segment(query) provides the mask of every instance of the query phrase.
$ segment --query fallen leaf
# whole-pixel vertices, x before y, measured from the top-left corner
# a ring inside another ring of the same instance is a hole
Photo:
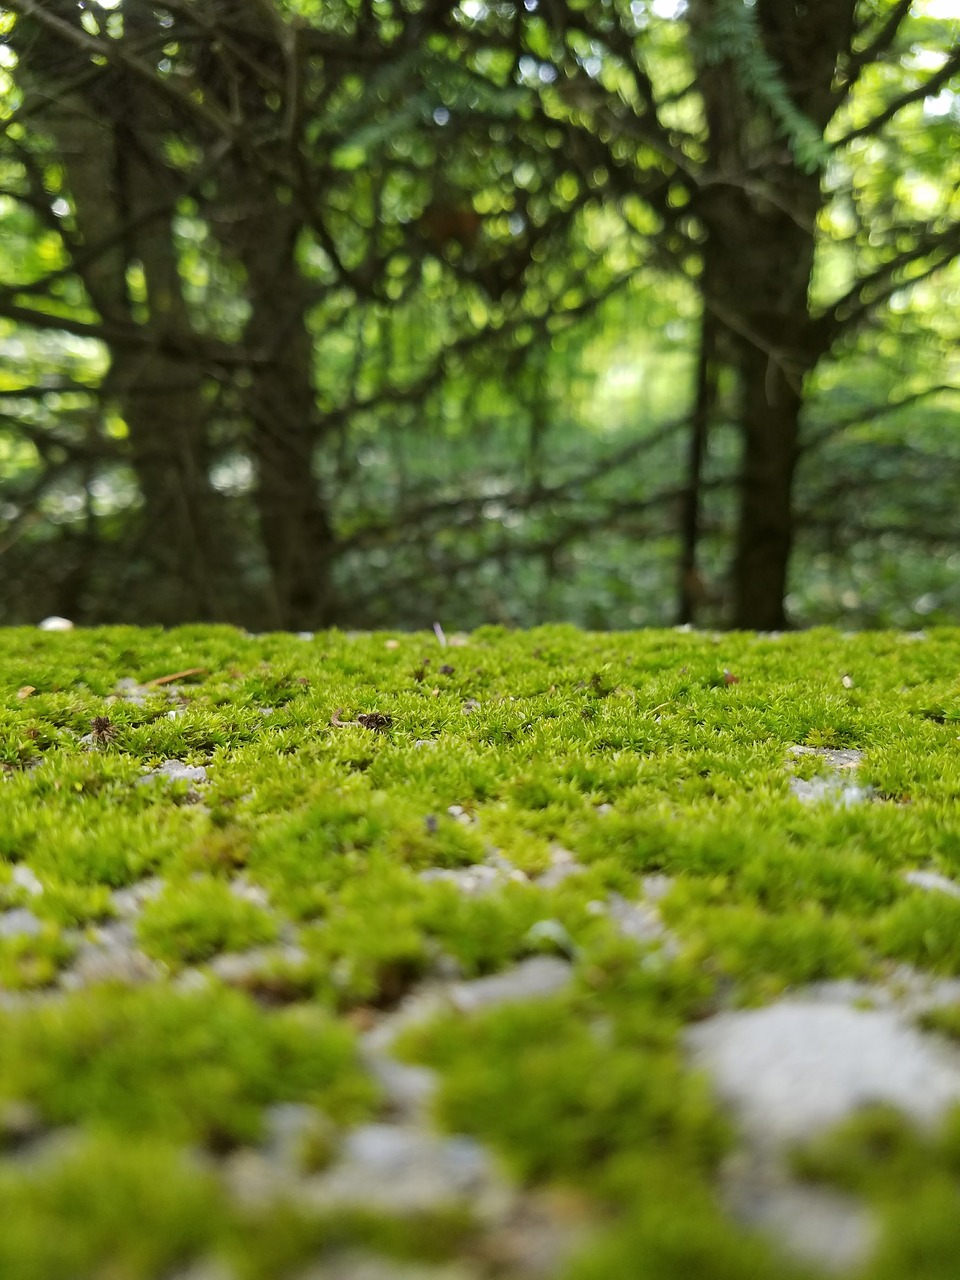
[[[357,716],[357,723],[367,729],[376,732],[384,732],[392,723],[392,717],[383,713],[375,712],[361,714]]]
[[[16,695],[18,699],[23,700],[29,697],[35,690],[35,686],[26,685],[20,688]]]
[[[727,686],[740,683],[740,677],[734,674],[726,668],[723,672],[724,684]]]

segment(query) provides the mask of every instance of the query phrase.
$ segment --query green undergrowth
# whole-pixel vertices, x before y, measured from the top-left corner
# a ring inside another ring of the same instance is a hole
[[[487,627],[442,648],[433,635],[248,635],[228,627],[113,628],[55,636],[24,628],[0,633],[0,1139],[7,1107],[30,1107],[42,1136],[0,1157],[0,1257],[2,1277],[159,1280],[198,1257],[224,1256],[240,1277],[292,1277],[304,1261],[355,1238],[413,1257],[456,1251],[470,1226],[302,1217],[246,1222],[224,1191],[217,1166],[227,1152],[260,1141],[264,1106],[283,1101],[311,1101],[342,1131],[380,1106],[356,1051],[356,1032],[438,972],[480,978],[548,949],[574,961],[572,986],[548,1000],[441,1018],[406,1035],[403,1052],[440,1072],[439,1119],[492,1145],[521,1183],[575,1185],[600,1229],[571,1278],[751,1280],[801,1274],[723,1217],[712,1188],[733,1136],[703,1080],[688,1072],[679,1044],[682,1028],[723,1006],[757,1003],[822,978],[881,979],[901,966],[960,976],[960,901],[907,884],[904,872],[921,869],[960,879],[960,633],[839,635],[825,630],[778,637],[660,632],[590,635],[559,625],[521,634]],[[952,1139],[924,1138],[931,1172],[891,1194],[907,1156],[876,1186],[828,1147],[807,1154],[807,1176],[858,1185],[890,1224],[876,1280],[945,1276],[960,1247]],[[124,928],[161,974],[148,985],[71,988],[73,965],[96,940]],[[788,754],[794,745],[863,752],[855,780],[871,797],[860,804],[800,803],[789,782],[824,774],[822,756]],[[673,936],[669,950],[623,938],[606,910],[612,900],[637,901],[649,876],[660,877],[659,913]],[[445,877],[496,854],[509,861],[496,887],[472,894]],[[577,869],[550,889],[536,882],[564,849]],[[909,1204],[934,1240],[918,1263]],[[206,773],[176,780],[158,771],[170,760]],[[233,953],[257,953],[257,964],[219,967]],[[135,912],[121,893],[147,887]]]

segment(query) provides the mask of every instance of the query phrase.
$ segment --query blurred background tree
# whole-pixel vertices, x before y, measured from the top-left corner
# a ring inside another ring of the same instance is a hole
[[[25,622],[55,611],[82,622],[224,619],[255,627],[523,624],[559,617],[599,627],[682,621],[767,628],[818,621],[905,625],[960,616],[958,335],[960,180],[957,20],[944,0],[806,5],[780,0],[529,0],[517,5],[465,0],[166,0],[11,0],[3,21],[0,165],[0,622]]]

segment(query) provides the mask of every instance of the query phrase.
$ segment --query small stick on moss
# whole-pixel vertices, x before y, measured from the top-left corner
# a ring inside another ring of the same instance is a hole
[[[153,679],[144,683],[143,687],[147,687],[163,685],[179,679],[201,674],[206,673],[207,669],[198,667],[181,671]]]

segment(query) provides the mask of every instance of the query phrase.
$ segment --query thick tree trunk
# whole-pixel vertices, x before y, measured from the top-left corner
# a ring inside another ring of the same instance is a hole
[[[127,329],[132,340],[111,344],[109,367],[101,388],[102,399],[119,413],[128,428],[130,459],[143,500],[136,554],[147,580],[136,593],[138,617],[166,624],[223,617],[226,609],[221,598],[230,593],[232,557],[221,502],[209,480],[206,412],[202,394],[203,373],[198,364],[164,354],[163,348],[171,338],[184,353],[190,352],[192,331],[182,293],[173,228],[175,190],[161,158],[143,152],[143,139],[133,136],[137,116],[155,126],[156,103],[146,94],[129,86],[116,99],[79,93],[66,96],[44,116],[63,163],[79,241],[77,273],[104,322]],[[147,297],[137,303],[130,294],[131,266],[141,269]]]
[[[233,243],[247,274],[247,294],[252,313],[245,330],[245,344],[253,356],[243,402],[250,424],[250,444],[257,475],[256,502],[263,542],[271,574],[275,625],[291,629],[311,629],[329,624],[336,619],[332,574],[336,546],[327,506],[316,471],[315,456],[322,437],[313,378],[313,345],[307,322],[309,294],[296,257],[299,220],[294,211],[280,203],[268,188],[248,190],[246,211],[235,227]]]
[[[737,535],[733,572],[733,623],[736,627],[777,631],[786,625],[784,602],[794,534],[793,495],[801,402],[800,390],[769,355],[747,342],[740,342],[738,366],[741,382],[741,422],[743,435]]]
[[[701,530],[702,480],[710,424],[716,408],[716,319],[708,307],[702,309],[694,404],[689,427],[686,486],[681,502],[680,525],[680,544],[677,621],[679,625],[694,623],[707,592],[697,564]],[[707,272],[705,255],[704,277]]]
[[[734,626],[777,630],[785,624],[784,600],[794,533],[793,491],[804,380],[823,353],[822,339],[811,317],[809,296],[814,262],[816,223],[823,199],[819,173],[798,158],[790,124],[765,88],[757,87],[756,50],[747,46],[717,59],[736,0],[690,0],[691,19],[701,52],[698,76],[709,127],[709,181],[701,186],[696,211],[706,231],[711,270],[704,277],[704,302],[723,331],[723,361],[736,373],[743,447],[733,576]],[[833,112],[832,92],[838,61],[850,44],[855,0],[826,0],[823,24],[811,22],[804,7],[782,0],[759,0],[751,8],[761,55],[774,67],[795,118],[822,130]]]

